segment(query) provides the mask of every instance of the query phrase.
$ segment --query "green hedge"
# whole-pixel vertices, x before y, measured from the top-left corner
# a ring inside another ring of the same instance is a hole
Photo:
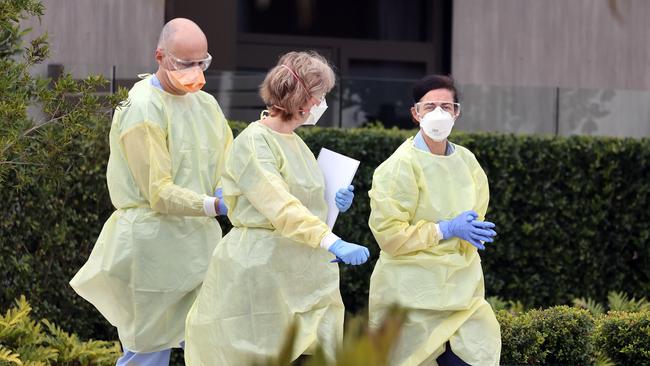
[[[94,308],[71,289],[68,282],[88,257],[104,222],[113,211],[107,189],[105,175],[108,152],[108,125],[96,125],[99,132],[96,139],[71,142],[65,149],[68,166],[52,167],[68,171],[61,182],[55,183],[41,179],[36,185],[23,186],[19,189],[3,189],[0,194],[3,209],[0,218],[0,308],[7,308],[23,294],[29,298],[36,317],[48,318],[68,330],[75,330],[82,338],[117,339],[117,334]],[[8,188],[14,176],[8,176]]]
[[[504,310],[497,313],[502,333],[502,354],[501,363],[506,364],[538,364],[561,365],[588,365],[593,355],[592,335],[594,327],[594,320],[587,310],[559,306],[543,310],[532,310],[517,316],[512,315]]]
[[[521,301],[529,307],[566,304],[574,297],[589,297],[603,302],[610,290],[623,291],[638,297],[646,296],[650,288],[650,214],[648,209],[650,185],[650,145],[648,140],[579,137],[561,138],[488,134],[456,134],[450,139],[473,150],[486,172],[491,184],[491,202],[488,218],[497,223],[499,237],[482,255],[488,294]],[[114,331],[93,308],[71,290],[67,283],[87,258],[105,220],[112,211],[105,183],[105,166],[108,158],[107,125],[95,126],[101,132],[96,140],[78,141],[66,146],[70,164],[64,182],[58,186],[46,181],[20,190],[3,189],[0,195],[3,209],[0,219],[0,307],[6,307],[23,293],[32,299],[36,315],[51,319],[66,329],[74,330],[84,337],[114,339]],[[367,193],[375,167],[389,156],[413,131],[374,129],[339,129],[303,128],[299,132],[315,153],[323,146],[359,159],[362,163],[354,182],[356,199],[352,209],[337,221],[336,233],[347,240],[370,246],[373,261],[359,267],[342,266],[341,290],[348,310],[358,312],[366,307],[368,281],[379,250],[367,226],[369,207]],[[239,123],[232,123],[235,134],[244,126]]]
[[[595,336],[595,347],[600,350],[618,365],[650,365],[650,311],[632,313],[624,312],[610,312],[605,316],[599,319],[596,329]]]
[[[629,313],[625,312],[610,312],[606,315],[593,317],[587,310],[560,306],[541,310],[531,310],[515,316],[505,311],[499,311],[497,315],[501,328],[503,346],[502,350],[501,363],[505,365],[592,365],[597,360],[607,360],[618,365],[650,365],[650,312]]]
[[[497,312],[497,318],[500,324],[503,344],[501,355],[501,365],[614,365],[646,365],[650,363],[650,312],[612,312],[594,317],[587,310],[563,306],[540,310],[533,310],[514,315],[504,310]],[[8,310],[4,316],[0,314],[0,365],[39,362],[54,365],[112,365],[121,352],[119,342],[91,341],[82,341],[74,334],[69,334],[47,320],[37,321],[30,316],[31,307],[22,296],[13,308]],[[382,327],[369,334],[366,321],[363,316],[347,319],[346,324],[346,339],[338,354],[339,365],[379,365],[388,354],[404,318],[404,311],[395,308]],[[295,327],[292,332],[288,332],[284,341],[284,351],[277,360],[259,364],[284,365],[289,363],[291,346],[295,341]],[[327,365],[323,353],[316,350],[316,356],[310,360],[309,365]],[[182,352],[175,352],[173,365],[183,365]]]

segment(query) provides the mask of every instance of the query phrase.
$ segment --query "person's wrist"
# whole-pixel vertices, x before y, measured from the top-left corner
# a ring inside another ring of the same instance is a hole
[[[215,197],[205,196],[204,200],[203,201],[203,208],[205,215],[209,217],[213,217],[217,216],[216,203],[216,199]]]
[[[439,227],[439,228],[442,234],[442,239],[449,239],[452,235],[451,236],[449,225],[450,227],[450,222],[448,221],[442,221],[438,223]]]
[[[340,238],[336,235],[332,233],[329,233],[321,240],[320,247],[325,249],[329,251],[331,251],[330,249],[334,244],[340,240]]]
[[[339,239],[335,241],[326,249],[330,252],[334,253],[334,251],[338,249],[340,247],[341,243],[340,239]]]

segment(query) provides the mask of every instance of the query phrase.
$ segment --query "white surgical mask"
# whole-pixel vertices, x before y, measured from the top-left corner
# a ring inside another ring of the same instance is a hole
[[[449,136],[454,125],[454,118],[450,113],[445,111],[439,107],[437,107],[432,111],[427,113],[421,118],[420,125],[425,134],[433,140],[438,142],[443,141]]]
[[[326,103],[325,99],[323,99],[320,104],[312,106],[309,112],[309,115],[307,119],[303,124],[304,125],[315,125],[320,118],[327,109],[328,107]]]

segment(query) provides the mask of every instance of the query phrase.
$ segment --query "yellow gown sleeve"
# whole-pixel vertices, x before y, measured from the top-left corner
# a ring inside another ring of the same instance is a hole
[[[418,204],[418,185],[412,169],[409,163],[400,159],[377,169],[373,177],[372,188],[369,194],[370,198],[371,212],[369,220],[369,225],[372,232],[381,249],[392,256],[402,255],[422,250],[437,245],[440,240],[436,228],[436,223],[429,221],[422,220],[412,223],[416,208]]]
[[[476,191],[477,202],[476,203],[475,210],[479,216],[479,220],[484,221],[488,206],[489,202],[489,186],[486,174],[473,155],[471,165]]]
[[[283,236],[297,242],[304,243],[314,248],[318,247],[325,236],[331,233],[329,227],[316,216],[311,213],[297,198],[290,193],[290,189],[285,178],[280,172],[276,158],[269,145],[263,137],[258,135],[247,136],[240,144],[234,144],[227,170],[234,179],[236,186],[258,212],[268,219],[273,227]]]
[[[203,202],[206,196],[174,184],[171,175],[171,157],[166,142],[165,132],[157,124],[144,122],[130,128],[121,135],[120,140],[128,166],[140,191],[149,202],[152,209],[158,213],[187,216],[205,216]]]
[[[225,165],[228,157],[232,148],[233,138],[232,130],[229,126],[228,122],[219,106],[219,110],[217,118],[220,120],[220,125],[223,126],[222,136],[224,136],[223,143],[224,144],[223,153],[218,155],[217,170],[220,173],[225,171]],[[213,187],[213,191],[222,186],[222,179],[220,174],[215,187]]]

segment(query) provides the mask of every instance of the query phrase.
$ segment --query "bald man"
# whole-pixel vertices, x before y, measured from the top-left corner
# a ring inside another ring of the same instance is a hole
[[[207,40],[200,28],[190,20],[180,18],[169,21],[162,30],[155,55],[159,67],[156,73],[136,83],[129,93],[128,103],[116,109],[110,132],[110,154],[107,171],[108,186],[112,203],[116,210],[106,222],[88,260],[70,282],[76,292],[94,305],[109,322],[117,328],[124,352],[116,365],[168,365],[171,348],[182,346],[185,318],[198,292],[214,248],[221,238],[221,229],[214,217],[228,211],[218,195],[221,175],[232,138],[232,133],[218,104],[212,96],[200,90],[205,83],[203,73],[209,66],[211,57],[207,51]]]

